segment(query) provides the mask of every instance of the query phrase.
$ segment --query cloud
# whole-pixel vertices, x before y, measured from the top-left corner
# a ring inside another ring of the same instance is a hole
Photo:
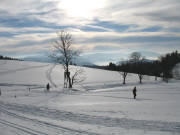
[[[98,0],[87,0],[85,3],[84,0],[65,0],[14,0],[16,1],[8,0],[0,0],[0,38],[1,42],[0,45],[1,49],[0,53],[10,55],[21,55],[25,53],[39,53],[44,51],[46,52],[51,45],[51,42],[55,39],[58,29],[66,29],[73,35],[75,47],[84,50],[85,53],[91,53],[95,52],[104,57],[108,54],[108,57],[116,58],[125,56],[132,51],[145,51],[150,58],[150,55],[155,56],[152,52],[160,54],[162,53],[166,53],[173,50],[180,50],[179,43],[180,45],[180,15],[178,12],[180,5],[179,0],[131,0],[127,1],[121,0]],[[115,55],[116,52],[123,54],[124,55]],[[98,56],[97,54],[93,56]]]

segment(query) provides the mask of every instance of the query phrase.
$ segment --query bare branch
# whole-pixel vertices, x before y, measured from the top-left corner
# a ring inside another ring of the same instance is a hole
[[[83,82],[86,78],[85,74],[83,73],[85,73],[83,69],[84,68],[79,68],[81,67],[77,68],[76,69],[72,77],[72,84],[77,83]]]

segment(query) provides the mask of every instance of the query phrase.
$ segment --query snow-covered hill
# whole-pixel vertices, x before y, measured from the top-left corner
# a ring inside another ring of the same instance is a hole
[[[112,134],[119,135],[123,134],[128,135],[139,135],[144,134],[151,135],[168,134],[176,135],[180,134],[180,81],[172,80],[168,83],[160,82],[162,80],[154,81],[154,77],[145,76],[142,84],[140,86],[137,75],[133,74],[129,74],[126,81],[127,85],[122,85],[122,78],[120,73],[98,69],[84,68],[86,79],[85,81],[75,85],[73,90],[63,90],[63,70],[61,66],[47,63],[30,62],[20,61],[8,61],[0,60],[0,87],[1,91],[0,102],[0,135],[49,135],[108,135]],[[132,90],[134,86],[137,86],[137,100],[133,99]],[[51,86],[50,92],[45,92],[45,85],[49,82]],[[75,69],[72,65],[71,70]]]

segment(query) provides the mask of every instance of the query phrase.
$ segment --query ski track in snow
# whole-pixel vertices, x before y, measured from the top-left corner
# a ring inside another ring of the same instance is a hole
[[[98,135],[97,133],[93,133],[86,131],[77,130],[65,127],[58,125],[57,125],[43,121],[38,120],[19,115],[19,114],[12,112],[11,112],[4,107],[5,106],[0,105],[0,112],[1,112],[9,116],[11,116],[18,119],[29,122],[33,122],[33,125],[36,124],[42,128],[49,129],[47,128],[51,129],[53,128],[56,132],[60,133],[61,131],[61,133],[69,135],[70,134],[77,135],[75,134],[82,135],[80,134],[87,135]],[[0,119],[0,123],[17,129],[32,135],[48,135],[47,133],[43,133],[43,132],[31,129],[25,126],[24,126],[10,122],[6,121],[2,119]]]
[[[27,87],[31,87],[31,89],[44,88],[44,86],[43,85],[31,84],[19,84],[15,83],[17,84],[9,83],[0,83],[0,86],[6,86],[10,87],[17,86]],[[13,88],[13,90],[14,90],[14,89]],[[18,88],[18,90],[19,90],[19,89]]]
[[[0,108],[3,113],[5,108],[5,110],[10,110],[18,112],[25,114],[34,115],[34,116],[47,117],[56,120],[68,121],[72,121],[77,123],[81,123],[95,125],[101,125],[107,127],[118,127],[128,129],[139,129],[153,131],[160,131],[169,132],[180,133],[180,122],[165,122],[161,121],[141,120],[136,120],[125,118],[115,118],[99,116],[95,116],[83,114],[78,114],[71,112],[64,111],[52,109],[50,109],[43,107],[29,106],[31,105],[25,106],[27,105],[9,104],[1,102]],[[17,118],[16,114],[12,114],[16,116]]]
[[[0,123],[4,125],[6,125],[13,128],[20,130],[31,135],[48,135],[48,134],[38,131],[34,130],[24,126],[10,122],[0,119]]]
[[[53,81],[51,77],[51,74],[56,65],[56,64],[52,65],[46,72],[46,76],[50,83],[50,84],[56,88],[57,86]]]
[[[96,91],[100,89],[105,89],[103,90],[111,88],[113,88],[111,89],[119,87],[123,87],[130,86],[128,87],[133,86],[137,86],[142,85],[136,82],[127,83],[129,84],[127,86],[125,83],[125,85],[118,81],[105,81],[103,82],[98,82],[100,83],[94,82],[82,83],[81,86],[87,91],[91,91],[95,90]],[[142,82],[142,84],[149,84],[156,85],[156,83],[162,83],[163,82],[158,81],[155,83],[153,82]]]

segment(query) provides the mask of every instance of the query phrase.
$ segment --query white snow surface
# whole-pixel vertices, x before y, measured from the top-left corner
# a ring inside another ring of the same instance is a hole
[[[1,92],[0,101],[0,135],[180,135],[180,81],[171,79],[169,83],[163,83],[159,77],[157,82],[152,76],[144,76],[142,84],[139,84],[138,76],[135,74],[128,74],[125,86],[122,83],[122,76],[117,72],[88,68],[83,67],[86,77],[86,81],[74,85],[72,89],[63,89],[63,76],[64,72],[62,66],[46,63],[18,61],[10,61],[0,60],[0,88]],[[137,88],[137,99],[133,99],[132,90],[135,85]],[[49,81],[51,88],[49,92],[45,91],[45,87]],[[73,70],[77,67],[71,66],[71,70]]]

